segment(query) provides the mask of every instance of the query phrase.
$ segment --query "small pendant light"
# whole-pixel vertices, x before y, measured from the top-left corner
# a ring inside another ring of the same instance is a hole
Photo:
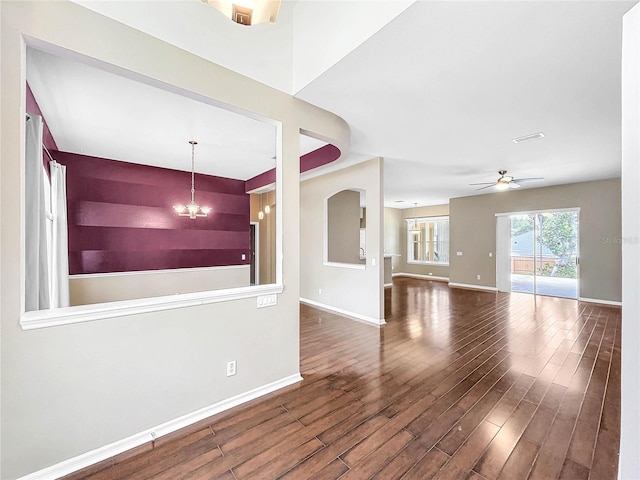
[[[262,204],[262,194],[258,194],[260,195],[260,210],[258,213],[258,219],[263,221],[264,215]]]
[[[267,192],[267,203],[264,208],[264,213],[268,215],[268,213],[269,215],[271,210],[269,202],[270,196],[270,192]]]
[[[417,202],[414,202],[414,215],[413,224],[411,230],[410,230],[412,234],[420,234],[421,230],[418,226],[417,219]]]

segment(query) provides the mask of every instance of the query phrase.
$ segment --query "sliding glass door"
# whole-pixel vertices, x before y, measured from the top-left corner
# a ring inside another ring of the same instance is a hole
[[[498,219],[498,286],[500,290],[570,298],[578,298],[578,255],[579,219],[577,210],[559,210],[553,211],[511,214]],[[506,235],[509,239],[507,248]]]

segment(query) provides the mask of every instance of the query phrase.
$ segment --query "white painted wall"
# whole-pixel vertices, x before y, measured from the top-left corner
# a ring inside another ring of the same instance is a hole
[[[622,269],[622,387],[620,469],[619,479],[640,479],[640,350],[637,345],[640,340],[640,298],[637,293],[640,283],[640,5],[636,5],[623,18],[622,83]]]
[[[80,275],[69,276],[70,304],[73,306],[162,296],[250,286],[250,265],[236,265],[238,266],[195,268],[154,271]]]
[[[402,211],[399,209],[384,207],[384,254],[398,254],[401,256],[395,256],[391,258],[392,273],[399,272],[398,267],[406,249],[402,247],[400,238],[401,234],[401,228],[404,223],[402,216]]]
[[[300,267],[300,298],[344,311],[378,324],[384,319],[383,270],[383,234],[382,159],[377,158],[326,175],[302,182],[300,192],[300,208],[301,214],[300,225],[302,261]],[[357,269],[324,264],[324,218],[326,214],[326,199],[336,193],[347,189],[357,189],[366,191],[367,224],[366,229],[366,244],[367,260],[365,269]]]
[[[377,32],[415,2],[402,0],[323,1],[311,0],[299,0],[294,8],[293,15],[293,94],[297,93]]]
[[[621,187],[619,178],[528,189],[518,189],[501,192],[450,199],[450,252],[462,252],[462,256],[450,255],[449,282],[492,288],[496,286],[496,256],[489,257],[488,253],[496,252],[496,214],[514,212],[580,208],[580,236],[579,240],[580,260],[580,297],[611,302],[621,302],[621,282],[622,256],[620,243],[607,240],[621,237]],[[481,280],[476,280],[476,275],[481,275]]]
[[[345,154],[348,149],[348,127],[340,118],[72,3],[71,2],[0,2],[1,35],[0,222],[0,277],[1,427],[2,450],[0,478],[12,479],[77,456],[268,383],[295,376],[299,370],[299,132],[301,128],[332,140]],[[22,225],[23,211],[25,84],[25,37],[43,48],[53,45],[92,58],[92,62],[110,64],[112,69],[132,72],[140,78],[177,91],[188,92],[282,121],[282,170],[278,172],[279,240],[283,282],[286,286],[275,307],[256,309],[256,298],[252,298],[28,331],[24,331],[18,326],[23,307]],[[238,375],[228,378],[225,374],[225,362],[237,359]]]

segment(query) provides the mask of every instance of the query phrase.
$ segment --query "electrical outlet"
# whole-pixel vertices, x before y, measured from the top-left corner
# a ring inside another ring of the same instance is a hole
[[[481,279],[481,275],[479,273],[477,276],[477,280],[480,280]]]
[[[246,260],[246,254],[243,253],[241,256],[241,260],[244,260],[242,261]]]
[[[322,290],[320,287],[318,290],[318,294],[322,295],[320,294],[322,294]]]
[[[493,256],[492,252],[489,252],[489,257],[492,257]]]
[[[461,251],[459,251],[457,252],[456,253],[457,256],[462,256],[463,254],[463,252]]]
[[[227,376],[231,376],[236,375],[237,372],[236,367],[237,365],[235,360],[227,362],[226,374]]]

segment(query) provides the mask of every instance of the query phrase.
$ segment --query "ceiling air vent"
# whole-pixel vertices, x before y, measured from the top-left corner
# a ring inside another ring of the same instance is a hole
[[[517,144],[520,143],[528,141],[542,138],[545,136],[543,132],[538,132],[536,133],[535,133],[516,138],[513,139],[513,142]]]

